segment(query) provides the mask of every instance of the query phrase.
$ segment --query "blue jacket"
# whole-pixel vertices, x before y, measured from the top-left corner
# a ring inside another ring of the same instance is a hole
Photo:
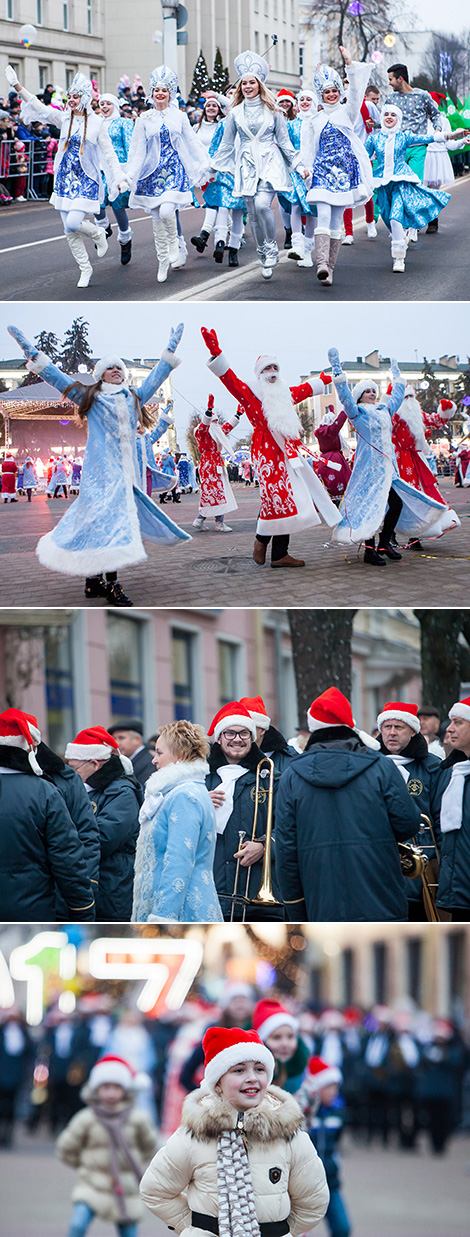
[[[143,799],[142,787],[135,777],[124,774],[119,757],[113,755],[91,778],[87,784],[92,787],[89,793],[91,806],[99,827],[101,856],[100,860],[99,889],[96,901],[96,917],[100,922],[113,921],[130,922],[132,907],[132,893],[136,844],[139,830],[139,812]]]
[[[352,921],[407,920],[407,903],[397,844],[413,836],[419,825],[419,812],[395,766],[377,751],[368,750],[348,728],[336,727],[319,732],[304,753],[292,761],[280,780],[276,810],[276,852],[283,857],[278,874],[282,893],[290,919],[304,918],[314,921]]]
[[[213,877],[213,868],[216,839],[215,812],[204,781],[209,766],[203,759],[167,765],[153,774],[147,782],[135,865],[133,921],[218,922],[223,921]]]
[[[433,777],[431,796],[431,813],[440,850],[440,865],[437,897],[436,902],[437,906],[446,910],[456,907],[470,908],[470,775],[464,778],[462,827],[442,834],[440,827],[440,814],[443,794],[451,780],[453,765],[466,758],[462,752],[455,750],[440,765]]]
[[[341,1185],[340,1174],[340,1162],[337,1150],[343,1127],[343,1101],[339,1096],[328,1106],[321,1104],[314,1115],[309,1132],[310,1138],[316,1149],[325,1169],[328,1187],[331,1191],[339,1189]]]

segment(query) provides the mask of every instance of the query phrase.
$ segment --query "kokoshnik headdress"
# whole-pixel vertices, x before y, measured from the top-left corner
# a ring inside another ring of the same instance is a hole
[[[178,78],[176,74],[172,69],[165,65],[161,65],[153,70],[150,76],[149,83],[149,97],[148,101],[152,103],[152,92],[159,86],[163,86],[169,91],[170,101],[176,100],[178,89]]]
[[[250,75],[255,77],[263,84],[266,80],[269,73],[270,67],[267,61],[261,55],[248,50],[235,58],[234,65],[237,73],[240,79],[246,75]]]
[[[319,102],[323,102],[323,91],[328,88],[338,88],[340,95],[340,102],[345,101],[346,95],[343,82],[337,70],[326,64],[320,64],[313,77],[313,83]]]
[[[81,100],[80,111],[87,111],[91,104],[93,97],[93,88],[91,80],[79,71],[75,76],[67,92],[68,96],[73,93],[79,94]]]

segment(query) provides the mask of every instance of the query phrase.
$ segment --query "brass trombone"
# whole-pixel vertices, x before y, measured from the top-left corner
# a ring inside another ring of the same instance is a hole
[[[260,783],[262,766],[267,766],[269,770],[268,797],[266,835],[260,888],[255,898],[249,899],[249,891],[251,875],[251,865],[248,869],[246,880],[242,920],[245,923],[248,905],[263,907],[283,905],[274,896],[272,886],[272,841],[273,819],[274,776],[275,768],[274,761],[268,757],[264,757],[257,765],[255,788],[255,805],[251,841],[256,841],[256,833],[260,795]]]
[[[435,855],[429,856],[426,852],[430,847],[420,847],[413,843],[398,843],[402,872],[403,876],[413,879],[421,878],[423,890],[423,899],[427,920],[431,922],[441,922],[440,916],[436,906],[437,879],[439,867],[439,860],[432,821],[425,813],[421,812],[421,829],[429,827],[431,834]]]

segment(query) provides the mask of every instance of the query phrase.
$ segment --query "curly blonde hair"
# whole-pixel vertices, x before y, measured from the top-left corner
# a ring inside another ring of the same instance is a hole
[[[157,735],[165,740],[173,755],[183,761],[193,761],[197,759],[206,760],[210,750],[210,745],[205,730],[201,725],[192,723],[183,719],[165,725],[158,730]]]
[[[262,103],[267,106],[270,110],[274,111],[281,110],[277,108],[276,99],[269,89],[265,86],[263,82],[259,81],[259,97]],[[232,108],[244,101],[244,96],[242,90],[241,83],[243,79],[240,79],[235,86],[234,93],[231,105]]]

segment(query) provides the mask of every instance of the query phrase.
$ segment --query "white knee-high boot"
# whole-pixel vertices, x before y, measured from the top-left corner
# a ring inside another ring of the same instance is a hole
[[[84,241],[80,235],[76,232],[65,233],[67,241],[73,257],[80,269],[80,277],[78,281],[77,287],[88,287],[93,273],[93,268],[90,262]]]
[[[168,238],[166,229],[162,220],[158,219],[152,218],[154,239],[158,262],[157,282],[165,282],[167,278],[170,263]]]
[[[97,224],[89,220],[84,220],[78,230],[82,234],[91,238],[96,247],[98,257],[104,256],[108,249],[108,242],[106,236],[105,230]]]
[[[169,251],[169,261],[171,265],[179,265],[180,259],[176,218],[174,211],[171,215],[165,217],[161,220],[163,224],[167,236]]]
[[[402,241],[391,241],[391,255],[393,260],[392,271],[403,273],[405,270],[405,260],[407,248],[406,239]]]

